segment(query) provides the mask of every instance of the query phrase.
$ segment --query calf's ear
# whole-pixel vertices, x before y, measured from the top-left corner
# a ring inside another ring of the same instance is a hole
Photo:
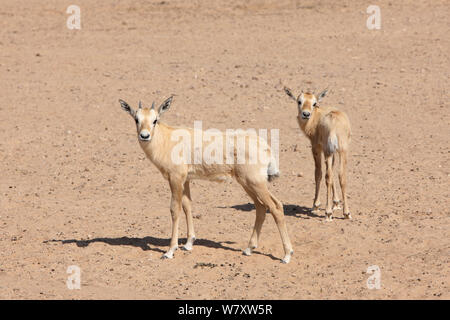
[[[284,91],[289,97],[295,101],[297,101],[297,100],[293,94],[292,93],[290,89],[286,87],[284,87]]]
[[[173,95],[167,99],[161,104],[159,108],[158,113],[160,115],[169,109],[174,97]]]
[[[128,104],[128,103],[123,100],[119,99],[119,101],[123,110],[130,114],[134,119],[135,116],[135,112]]]
[[[317,100],[319,102],[326,96],[328,92],[328,88],[324,90],[318,95]]]

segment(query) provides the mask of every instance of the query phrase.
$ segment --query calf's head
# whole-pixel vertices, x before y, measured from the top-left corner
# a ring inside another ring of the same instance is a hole
[[[154,101],[151,107],[143,107],[140,101],[137,111],[130,107],[128,103],[120,99],[119,99],[122,109],[128,113],[134,120],[136,124],[138,139],[143,142],[150,142],[154,134],[155,129],[162,114],[169,109],[173,99],[173,95],[163,102],[157,110],[155,108],[155,104]]]
[[[301,92],[296,99],[289,88],[285,87],[284,90],[287,95],[297,103],[298,107],[299,114],[299,118],[306,120],[310,119],[314,110],[314,108],[318,108],[318,103],[327,95],[328,89],[323,90],[317,97],[314,93],[306,92]]]

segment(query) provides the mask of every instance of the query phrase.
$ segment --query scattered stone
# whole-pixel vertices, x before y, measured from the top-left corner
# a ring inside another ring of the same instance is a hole
[[[197,268],[200,267],[203,269],[205,267],[212,268],[217,267],[217,264],[210,263],[206,263],[200,262],[201,263],[196,263],[194,267],[195,270]]]

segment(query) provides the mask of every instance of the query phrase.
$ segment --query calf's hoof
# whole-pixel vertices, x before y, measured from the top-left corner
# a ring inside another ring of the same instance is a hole
[[[291,250],[289,254],[286,254],[284,258],[280,261],[284,264],[288,264],[290,262],[292,254],[293,254],[293,250]]]
[[[340,202],[338,199],[337,201],[333,201],[333,206],[332,210],[337,210],[341,209]]]

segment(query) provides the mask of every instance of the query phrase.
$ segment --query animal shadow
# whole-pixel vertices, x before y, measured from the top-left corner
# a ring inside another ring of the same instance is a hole
[[[309,208],[292,204],[285,204],[284,206],[283,204],[284,214],[288,216],[293,216],[305,219],[316,218],[323,218],[323,217],[313,212],[311,208]],[[246,211],[247,212],[255,210],[255,206],[251,203],[246,203],[248,204],[243,204],[231,206],[231,208],[242,211]]]
[[[141,238],[125,237],[113,238],[103,237],[84,240],[85,239],[71,239],[63,240],[53,239],[44,241],[44,243],[55,242],[59,242],[63,244],[75,244],[80,248],[86,247],[93,243],[103,243],[114,246],[131,246],[140,248],[144,251],[152,250],[153,251],[164,253],[166,251],[158,247],[164,247],[168,248],[170,244],[170,238],[160,238],[149,236]],[[225,245],[223,244],[233,244],[236,242],[228,241],[220,242],[204,239],[197,239],[194,244],[195,246],[199,245],[211,248],[216,248],[234,251],[242,251]],[[185,243],[187,239],[180,239],[181,243]]]
[[[67,240],[59,239],[53,239],[44,241],[44,243],[58,242],[62,244],[76,244],[78,247],[83,248],[88,246],[93,243],[103,243],[114,246],[131,246],[141,248],[144,252],[149,250],[163,253],[167,252],[160,247],[168,248],[170,244],[170,238],[160,238],[149,236],[141,238],[125,237],[114,238],[102,237],[84,240],[85,239],[65,239]],[[196,239],[194,245],[195,246],[202,246],[210,248],[221,249],[237,252],[241,252],[243,251],[226,245],[228,245],[237,243],[232,241],[215,241],[204,239]],[[280,260],[271,254],[265,254],[258,251],[254,251],[253,254],[260,254],[268,257],[274,260]],[[186,243],[186,238],[180,238],[180,243]]]

